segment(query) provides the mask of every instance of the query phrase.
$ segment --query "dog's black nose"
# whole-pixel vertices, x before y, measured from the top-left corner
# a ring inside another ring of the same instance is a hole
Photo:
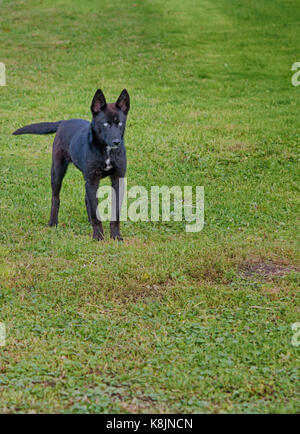
[[[120,144],[120,140],[116,139],[112,139],[114,140],[112,141],[115,146],[121,145]]]

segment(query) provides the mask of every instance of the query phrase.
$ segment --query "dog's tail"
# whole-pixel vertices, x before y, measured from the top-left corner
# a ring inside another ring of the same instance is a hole
[[[59,126],[62,121],[57,121],[59,122],[47,122],[31,124],[18,129],[12,133],[13,135],[32,134],[51,134],[56,132]]]

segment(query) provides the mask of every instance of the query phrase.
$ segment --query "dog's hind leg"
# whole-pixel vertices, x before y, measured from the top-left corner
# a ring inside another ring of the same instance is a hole
[[[49,222],[49,226],[56,226],[58,223],[58,215],[60,202],[59,195],[62,183],[63,178],[66,172],[69,162],[64,156],[59,153],[53,153],[53,158],[51,172],[52,201],[50,218]]]

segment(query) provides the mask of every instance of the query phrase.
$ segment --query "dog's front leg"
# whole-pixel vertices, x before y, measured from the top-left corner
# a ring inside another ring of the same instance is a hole
[[[96,212],[98,204],[97,196],[97,192],[99,184],[99,181],[87,181],[85,185],[86,191],[86,200],[87,198],[89,212],[90,222],[93,228],[93,238],[99,240],[103,240],[103,230],[102,223],[97,217]]]
[[[111,211],[110,234],[110,238],[114,239],[123,240],[120,234],[120,215],[123,197],[124,195],[124,179],[116,176],[111,176],[112,189],[114,190],[114,194],[112,194],[112,207]]]
[[[87,197],[87,195],[85,195],[85,201],[88,218],[88,220],[91,224],[90,210],[89,207],[89,203]]]

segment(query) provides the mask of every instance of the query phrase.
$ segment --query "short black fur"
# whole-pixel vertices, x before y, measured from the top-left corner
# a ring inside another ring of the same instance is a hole
[[[98,201],[96,196],[100,180],[110,175],[111,182],[115,192],[116,201],[113,205],[113,217],[110,223],[110,237],[121,240],[120,229],[120,211],[122,199],[122,193],[119,189],[126,172],[126,152],[124,142],[124,135],[127,117],[130,107],[130,98],[126,88],[122,91],[116,103],[108,104],[102,91],[98,88],[91,103],[92,123],[78,118],[65,121],[39,123],[26,126],[15,131],[13,135],[28,134],[49,134],[57,132],[53,143],[51,176],[52,196],[52,204],[49,225],[55,227],[58,223],[58,216],[60,201],[59,195],[63,179],[70,161],[84,174],[86,194],[85,200],[89,220],[93,228],[93,239],[103,240],[103,226],[96,214]]]

